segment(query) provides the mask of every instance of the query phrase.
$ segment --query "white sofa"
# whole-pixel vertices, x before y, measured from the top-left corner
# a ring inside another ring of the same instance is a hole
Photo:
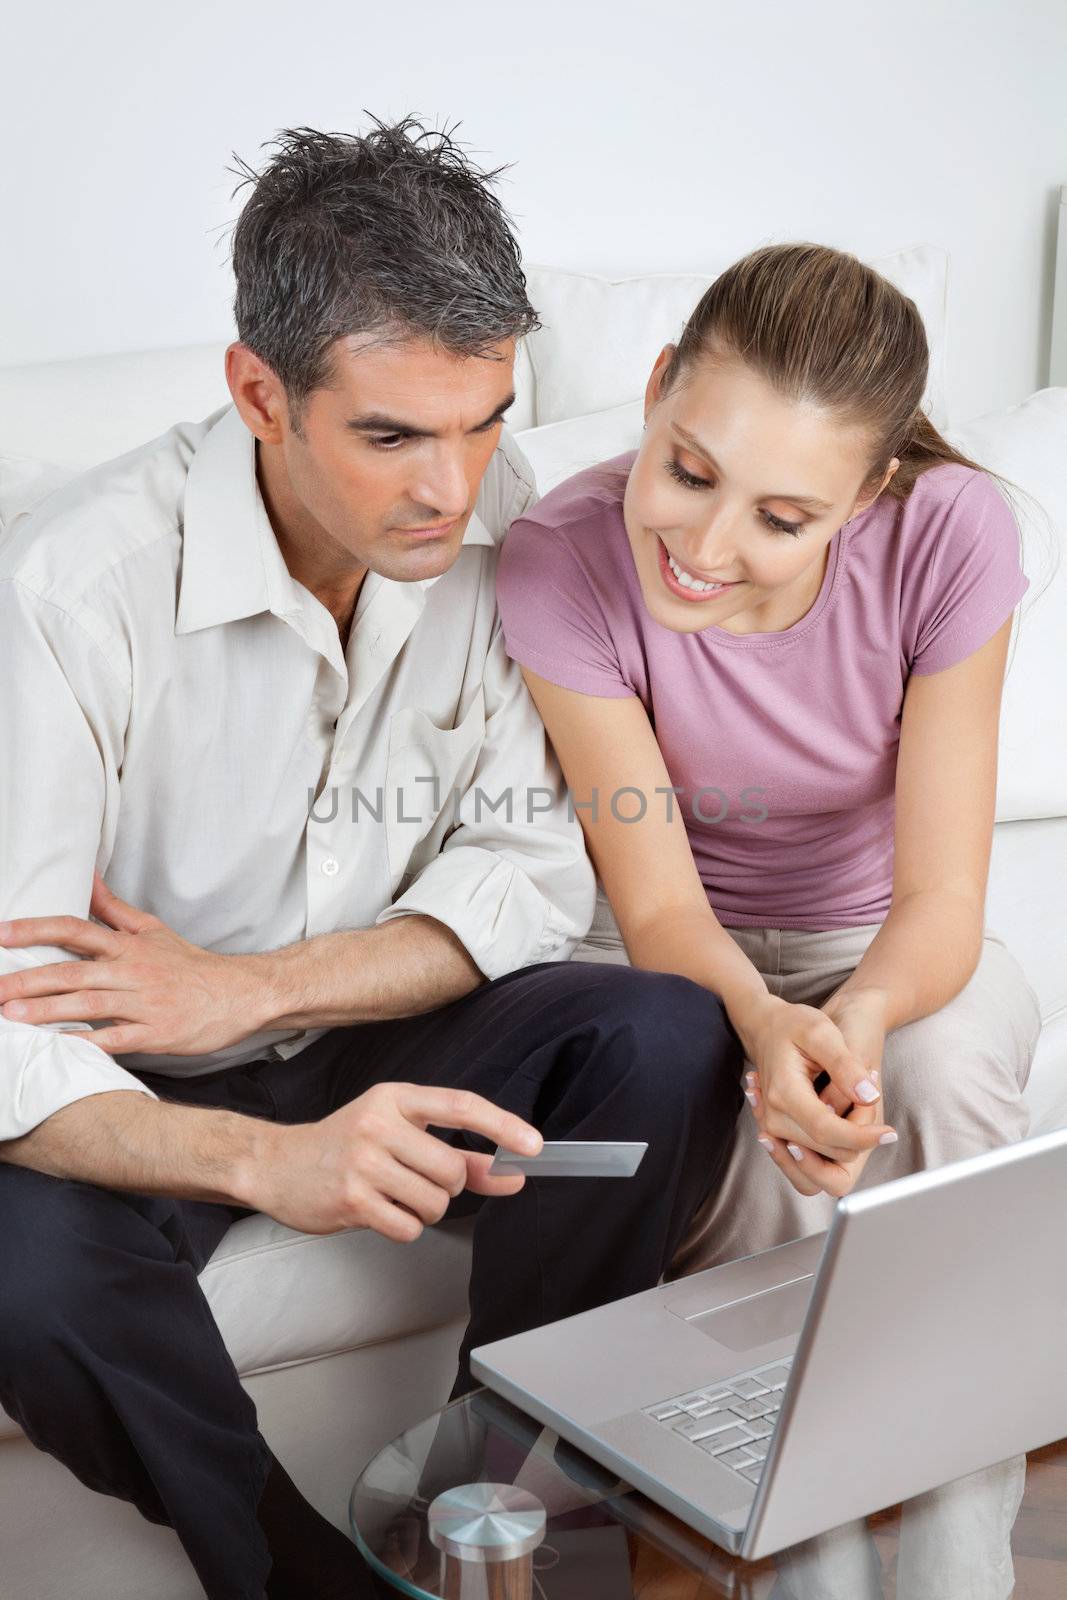
[[[343,1527],[349,1489],[362,1464],[379,1445],[442,1401],[448,1391],[466,1307],[469,1225],[443,1225],[407,1248],[358,1232],[324,1238],[303,1236],[259,1215],[235,1224],[203,1273],[203,1286],[271,1443],[311,1500]],[[1061,709],[1067,630],[1067,561],[1023,621],[1005,700],[1002,769],[987,921],[1017,953],[1041,1002],[1044,1028],[1029,1092],[1036,1132],[1067,1123],[1067,731]],[[615,282],[532,268],[531,293],[547,324],[519,354],[519,399],[510,420],[546,488],[565,474],[636,443],[645,373],[663,341],[675,335],[708,278],[663,276]],[[203,417],[226,399],[219,344],[0,370],[0,527],[57,480],[144,441],[179,419]],[[16,1600],[190,1600],[202,1593],[171,1531],[147,1524],[130,1507],[85,1490],[57,1462],[33,1450],[12,1420],[0,1412],[0,1598]],[[1062,553],[1067,554],[1067,390],[1046,391],[1008,413],[952,430],[972,453],[1041,497]],[[946,262],[942,252],[922,247],[876,263],[918,301],[930,332],[933,355],[927,405],[942,425]],[[1049,549],[1036,536],[1028,545],[1027,566],[1047,570]]]

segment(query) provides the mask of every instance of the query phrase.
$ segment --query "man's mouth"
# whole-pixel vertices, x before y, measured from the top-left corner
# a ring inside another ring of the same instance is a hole
[[[460,520],[458,517],[444,524],[414,528],[398,528],[393,531],[407,538],[420,539],[440,539],[448,536],[455,531]]]
[[[679,563],[667,550],[661,539],[656,535],[660,571],[666,585],[672,594],[687,601],[702,600],[717,597],[740,586],[739,582],[722,583],[700,578]]]

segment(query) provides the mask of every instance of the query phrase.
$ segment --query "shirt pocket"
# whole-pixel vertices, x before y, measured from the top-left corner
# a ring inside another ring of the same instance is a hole
[[[439,727],[424,711],[410,706],[392,714],[389,726],[387,767],[383,799],[391,893],[394,897],[404,878],[403,887],[438,854],[448,830],[455,825],[458,803],[475,772],[485,733],[484,692],[480,687],[460,725],[449,729]]]

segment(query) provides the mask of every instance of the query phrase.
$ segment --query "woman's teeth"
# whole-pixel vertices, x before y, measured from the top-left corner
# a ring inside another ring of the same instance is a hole
[[[696,578],[680,566],[668,552],[667,558],[668,564],[674,576],[682,586],[696,591],[712,593],[718,592],[731,585],[703,581]]]

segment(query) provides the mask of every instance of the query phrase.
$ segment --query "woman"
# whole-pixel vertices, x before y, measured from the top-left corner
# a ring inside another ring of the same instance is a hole
[[[563,483],[511,529],[502,556],[497,591],[509,653],[520,662],[572,788],[607,899],[580,958],[617,959],[686,975],[719,993],[746,1052],[751,1116],[740,1126],[729,1174],[694,1227],[675,1267],[687,1272],[825,1228],[836,1195],[1023,1137],[1028,1125],[1023,1093],[1040,1025],[1036,1000],[1013,956],[984,926],[984,901],[994,815],[999,704],[1013,610],[1026,590],[1014,517],[992,481],[940,437],[921,410],[929,355],[916,306],[855,257],[810,243],[758,249],[721,275],[693,311],[678,345],[663,349],[648,381],[641,448]],[[1011,1590],[1002,1565],[945,1592],[999,1597]],[[1009,1530],[1023,1480],[1018,1466],[1000,1473],[996,1495]]]

